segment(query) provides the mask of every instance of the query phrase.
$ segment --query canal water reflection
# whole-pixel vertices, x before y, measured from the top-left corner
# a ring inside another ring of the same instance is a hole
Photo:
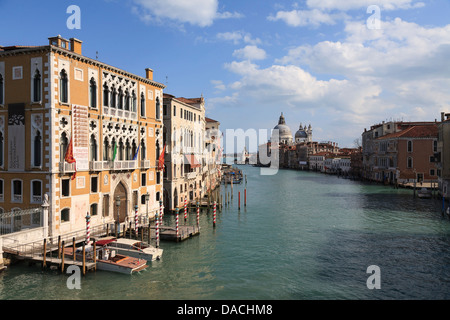
[[[313,172],[281,170],[274,176],[260,175],[260,169],[252,166],[239,166],[247,177],[247,184],[234,185],[232,202],[223,206],[222,211],[218,211],[216,228],[212,227],[212,213],[202,212],[200,218],[201,234],[181,243],[161,242],[164,252],[162,260],[153,262],[144,272],[131,276],[98,271],[82,277],[81,290],[69,290],[66,285],[67,275],[61,275],[58,271],[42,270],[38,266],[14,265],[0,276],[0,299],[224,299],[288,299],[450,299],[450,220],[442,216],[440,200],[413,198],[412,191],[348,180]],[[381,271],[381,289],[369,290],[365,284],[368,278],[367,267],[377,264]],[[231,187],[222,185],[221,190],[224,200],[230,195]],[[165,224],[174,224],[174,216],[165,215]],[[188,224],[196,224],[196,214],[188,215]],[[241,209],[238,210],[238,192],[241,192]],[[244,189],[247,189],[247,205],[244,206]]]

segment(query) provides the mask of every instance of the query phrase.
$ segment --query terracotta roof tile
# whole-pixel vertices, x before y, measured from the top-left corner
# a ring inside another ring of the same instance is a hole
[[[389,134],[378,138],[379,140],[384,139],[398,138],[402,137],[407,138],[433,138],[438,136],[438,129],[437,124],[432,124],[434,125],[423,125],[413,126],[399,132]]]

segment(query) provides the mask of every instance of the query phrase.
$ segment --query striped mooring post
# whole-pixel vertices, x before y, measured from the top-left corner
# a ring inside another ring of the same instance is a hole
[[[138,230],[139,226],[138,221],[138,207],[139,206],[135,205],[135,234],[137,238],[138,236]]]
[[[197,226],[199,229],[199,211],[200,211],[199,207],[199,203],[197,200]]]
[[[213,212],[213,227],[216,227],[216,201],[214,201]]]
[[[160,200],[160,223],[161,227],[163,223],[163,207],[162,200]]]
[[[158,249],[159,245],[159,220],[158,213],[156,213],[156,217],[155,224],[156,228],[155,232],[156,240],[156,246]]]
[[[86,219],[86,242],[85,240],[86,245],[89,245],[90,241],[90,216],[89,212],[87,212]]]
[[[184,219],[186,223],[187,217],[187,198],[185,195],[184,204]]]
[[[177,207],[176,212],[176,241],[178,241],[179,233],[179,210]]]

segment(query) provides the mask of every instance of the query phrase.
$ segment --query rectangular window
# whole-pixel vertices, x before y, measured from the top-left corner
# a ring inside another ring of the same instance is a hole
[[[160,178],[160,172],[157,172],[156,175],[156,183],[159,184],[161,183]]]
[[[20,180],[12,180],[12,202],[22,202],[22,181]]]
[[[412,152],[413,146],[412,147],[413,142],[411,141],[407,141],[407,152]]]
[[[173,115],[175,118],[176,114],[176,107],[174,104],[173,109]],[[1,104],[1,100],[0,102]]]
[[[412,168],[413,166],[413,161],[412,157],[408,157],[407,160],[407,168]]]
[[[4,201],[4,180],[2,179],[0,179],[0,201]]]
[[[163,115],[166,116],[167,114],[167,105],[163,105]]]
[[[32,180],[32,199],[31,199],[33,203],[41,203],[42,201],[42,181],[38,180],[34,180],[33,182]]]
[[[435,176],[435,170],[434,169],[430,169],[430,176]]]
[[[62,197],[66,197],[70,196],[70,179],[62,179],[61,182],[61,195]]]
[[[103,196],[103,217],[108,217],[109,215],[109,194],[108,196],[107,194]]]
[[[97,203],[93,203],[92,205],[91,203],[90,210],[90,216],[96,216],[98,213],[98,205]]]
[[[142,173],[141,176],[141,186],[146,186],[146,173]]]
[[[91,179],[91,193],[97,193],[98,191],[98,177],[96,176],[92,176]]]
[[[437,152],[437,145],[438,141],[436,140],[434,140],[433,143],[433,152]]]
[[[62,222],[66,222],[70,221],[70,209],[68,208],[61,210],[61,220]]]

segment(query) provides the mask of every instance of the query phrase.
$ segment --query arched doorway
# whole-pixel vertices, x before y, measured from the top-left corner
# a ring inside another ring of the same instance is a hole
[[[194,191],[194,187],[191,183],[189,186],[189,199],[191,202],[194,198],[194,193],[193,189]]]
[[[163,200],[164,208],[168,209],[170,204],[170,197],[168,192],[165,188],[163,191]]]
[[[124,222],[127,216],[127,204],[128,206],[127,192],[126,188],[122,182],[120,182],[116,187],[114,194],[114,219],[120,223]],[[119,197],[120,201],[120,205],[118,210],[116,203],[117,197]]]

